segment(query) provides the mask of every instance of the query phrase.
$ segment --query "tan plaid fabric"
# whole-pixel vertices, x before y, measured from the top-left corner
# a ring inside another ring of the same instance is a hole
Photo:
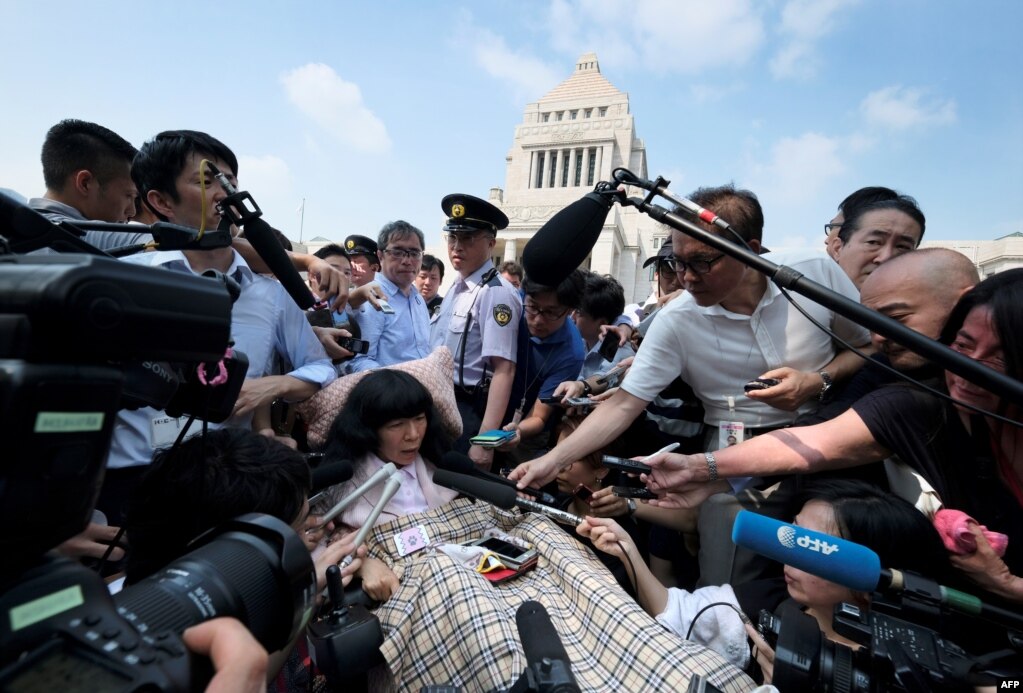
[[[591,552],[542,515],[505,513],[488,505],[460,499],[444,507],[377,526],[369,538],[370,554],[390,564],[402,581],[399,590],[376,611],[387,637],[381,650],[397,682],[398,690],[417,692],[425,685],[447,683],[462,686],[465,691],[507,690],[527,667],[515,621],[515,611],[526,600],[537,600],[547,609],[564,645],[581,691],[685,691],[694,672],[704,675],[722,691],[749,691],[755,684],[716,653],[665,630],[622,591],[608,571]],[[393,536],[415,525],[425,525],[432,543],[456,543],[480,537],[487,527],[496,526],[533,543],[541,555],[536,570],[497,586],[431,548],[403,558],[397,556]]]

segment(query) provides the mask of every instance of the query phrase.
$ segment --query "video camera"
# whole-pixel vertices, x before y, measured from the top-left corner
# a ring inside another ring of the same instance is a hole
[[[0,459],[0,519],[5,529],[0,541],[0,622],[0,690],[190,690],[198,680],[179,636],[185,628],[216,616],[236,616],[269,651],[282,648],[305,625],[310,613],[316,577],[309,554],[297,533],[277,518],[246,515],[199,538],[194,551],[112,599],[100,577],[72,561],[46,554],[50,549],[85,529],[101,485],[111,433],[134,367],[150,370],[160,360],[177,362],[186,373],[202,362],[218,363],[229,344],[231,299],[224,282],[122,263],[99,255],[0,255],[0,431],[5,449]],[[22,204],[0,195],[0,254],[10,247],[6,238],[22,238],[59,228]],[[180,409],[207,417],[212,401],[229,413],[246,369],[239,359],[240,376],[221,386],[202,388],[189,403],[186,387]]]

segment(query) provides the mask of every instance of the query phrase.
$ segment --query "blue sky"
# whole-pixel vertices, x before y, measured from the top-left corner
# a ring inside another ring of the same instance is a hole
[[[758,193],[766,211],[765,242],[772,247],[818,244],[839,200],[857,187],[880,183],[916,196],[927,215],[927,239],[988,239],[1023,230],[1023,5],[1015,0],[713,0],[637,0],[615,4],[588,0],[453,2],[110,2],[77,3],[6,0],[0,32],[2,75],[0,184],[32,197],[44,192],[37,154],[47,128],[65,116],[103,123],[137,145],[165,128],[203,129],[226,142],[240,156],[240,182],[264,209],[268,221],[298,240],[300,200],[307,198],[303,237],[375,234],[384,222],[402,217],[423,228],[430,242],[439,238],[441,197],[453,191],[486,196],[490,187],[505,185],[505,157],[525,107],[570,75],[580,54],[595,51],[605,77],[630,96],[638,134],[646,143],[650,176],[664,175],[678,194],[731,180]]]

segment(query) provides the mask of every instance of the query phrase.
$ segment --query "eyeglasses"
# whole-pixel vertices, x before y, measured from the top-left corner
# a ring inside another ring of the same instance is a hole
[[[454,246],[456,243],[464,247],[470,247],[474,245],[479,241],[485,238],[494,238],[490,234],[484,233],[461,234],[449,233],[444,235],[448,246]]]
[[[694,260],[690,262],[686,262],[675,256],[663,259],[664,264],[672,271],[681,276],[685,274],[688,269],[696,275],[704,275],[710,272],[714,263],[715,263],[725,256],[723,253],[712,259],[708,260]]]
[[[842,228],[843,223],[826,223],[824,226],[825,231],[825,235],[830,236],[832,231],[833,230]]]
[[[406,258],[410,258],[413,260],[420,260],[423,254],[423,250],[414,249],[392,248],[385,248],[383,252],[389,255],[392,259],[399,260]]]
[[[527,302],[523,307],[526,314],[531,317],[535,317],[539,316],[547,320],[557,320],[565,316],[570,308],[554,309],[541,309]]]

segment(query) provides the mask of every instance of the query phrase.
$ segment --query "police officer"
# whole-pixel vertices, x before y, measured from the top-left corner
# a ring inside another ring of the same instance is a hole
[[[442,208],[448,218],[444,228],[451,265],[459,275],[442,303],[440,316],[432,327],[431,346],[447,345],[454,357],[455,368],[454,378],[456,397],[463,424],[463,433],[454,448],[467,453],[480,468],[490,470],[493,450],[468,445],[469,439],[479,433],[500,427],[510,396],[514,378],[518,331],[522,312],[522,304],[518,292],[498,274],[491,258],[498,230],[506,228],[509,220],[498,208],[484,200],[466,194],[451,194],[442,199]]]
[[[373,240],[363,235],[350,235],[345,239],[344,248],[349,257],[352,271],[352,282],[355,287],[361,287],[375,280],[375,272],[380,271],[380,263],[378,255],[378,244]]]

